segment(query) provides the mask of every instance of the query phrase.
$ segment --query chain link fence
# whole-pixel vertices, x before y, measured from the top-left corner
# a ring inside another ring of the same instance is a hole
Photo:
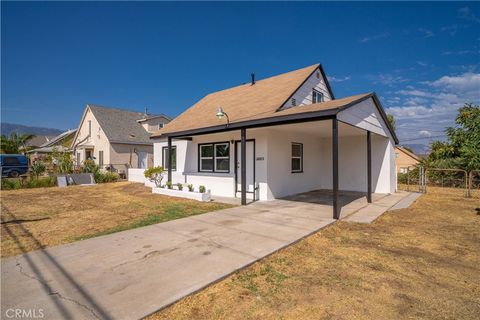
[[[402,190],[412,192],[416,192],[427,193],[429,188],[440,188],[460,197],[471,197],[480,198],[480,170],[475,170],[470,172],[460,169],[442,169],[430,168],[426,169],[422,166],[408,167],[406,172],[400,173],[397,174],[397,178],[398,190]]]

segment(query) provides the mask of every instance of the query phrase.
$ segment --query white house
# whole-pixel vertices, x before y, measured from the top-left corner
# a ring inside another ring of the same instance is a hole
[[[196,186],[203,185],[215,196],[240,197],[243,205],[247,203],[247,198],[258,200],[268,200],[318,189],[332,190],[334,216],[338,218],[339,212],[338,198],[340,190],[364,192],[370,202],[372,193],[395,193],[396,184],[394,147],[398,140],[375,93],[367,93],[336,100],[321,65],[317,64],[312,66],[257,81],[253,77],[250,83],[209,94],[195,104],[153,135],[154,143],[154,165],[161,165],[168,168],[168,179],[174,183],[190,183]],[[169,160],[169,149],[172,156]]]

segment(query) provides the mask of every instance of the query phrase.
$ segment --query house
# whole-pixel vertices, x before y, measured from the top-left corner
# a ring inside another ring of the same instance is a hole
[[[412,152],[405,148],[400,146],[396,146],[395,148],[396,158],[396,163],[397,173],[407,173],[407,171],[412,169],[417,165],[420,163],[420,157],[416,155]]]
[[[77,130],[76,129],[72,129],[64,132],[57,136],[51,138],[36,148],[28,151],[31,156],[31,160],[41,159],[46,157],[52,153],[55,150],[62,152],[69,151],[72,144],[72,142]]]
[[[91,159],[103,169],[126,172],[128,168],[146,168],[153,164],[153,143],[150,138],[150,134],[160,129],[172,119],[165,115],[150,115],[145,113],[105,107],[91,104],[88,104],[85,109],[71,147],[75,158],[76,165],[80,165],[87,159]]]
[[[56,136],[35,135],[30,139],[26,141],[25,146],[27,150],[31,150],[31,149],[39,147],[47,143]]]
[[[348,191],[363,192],[371,203],[372,193],[394,193],[396,188],[395,159],[394,147],[398,140],[375,93],[366,93],[339,99],[335,98],[321,64],[311,66],[257,81],[253,75],[250,83],[208,94],[153,135],[154,142],[154,163],[168,168],[168,181],[204,185],[212,195],[241,198],[241,203],[246,204],[248,198],[255,200],[269,200],[318,189],[331,190],[334,217],[339,218],[339,192]]]

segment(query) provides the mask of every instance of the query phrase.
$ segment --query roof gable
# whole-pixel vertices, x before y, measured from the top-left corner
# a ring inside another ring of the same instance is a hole
[[[265,114],[274,113],[289,99],[308,78],[312,73],[321,68],[319,63],[311,66],[289,72],[268,78],[256,81],[254,85],[250,83],[212,93],[206,96],[192,106],[169,123],[161,130],[152,136],[157,136],[165,132],[171,132],[208,127],[218,125],[219,121],[215,116],[217,108],[221,107],[228,115],[230,122],[235,122]]]

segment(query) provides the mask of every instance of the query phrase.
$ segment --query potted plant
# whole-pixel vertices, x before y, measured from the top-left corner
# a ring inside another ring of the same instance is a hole
[[[173,185],[171,181],[167,181],[166,184],[165,184],[168,189],[173,189]]]
[[[201,193],[205,193],[206,189],[205,186],[201,185],[199,187],[199,192]]]
[[[184,184],[180,183],[175,184],[177,185],[178,190],[182,191],[183,189],[183,185]]]
[[[193,184],[189,184],[187,185],[189,192],[193,192],[194,191],[194,187]]]

